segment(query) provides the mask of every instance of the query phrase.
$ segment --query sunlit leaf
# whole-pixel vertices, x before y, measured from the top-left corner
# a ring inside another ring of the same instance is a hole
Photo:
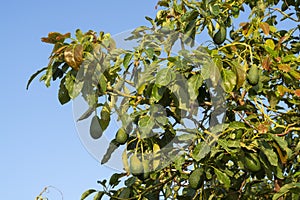
[[[224,86],[225,91],[228,92],[232,92],[235,87],[237,83],[237,79],[236,75],[233,71],[225,69],[223,69],[221,73]]]
[[[229,189],[228,188],[230,187],[231,181],[229,177],[228,177],[226,173],[223,172],[216,168],[214,168],[214,171],[217,176],[219,181],[223,184],[224,184],[225,188]]]
[[[164,68],[159,71],[158,72],[156,76],[156,85],[160,87],[161,86],[166,86],[172,82],[175,78],[176,77],[175,72],[172,72],[174,71],[168,68]]]
[[[85,199],[90,195],[96,192],[96,190],[94,189],[90,189],[86,191],[81,195],[81,196],[80,200],[84,200]]]
[[[96,195],[94,196],[93,200],[101,200],[104,194],[104,192],[102,191],[98,191]]]
[[[260,27],[263,31],[265,35],[269,35],[270,30],[269,25],[269,24],[265,22],[261,22],[259,25]]]
[[[195,161],[200,161],[202,159],[209,153],[210,153],[211,150],[209,145],[205,142],[202,142],[198,144],[195,148],[192,155],[193,159],[197,160]]]

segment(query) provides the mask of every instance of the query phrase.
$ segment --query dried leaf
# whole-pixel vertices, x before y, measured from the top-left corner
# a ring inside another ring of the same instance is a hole
[[[279,64],[278,67],[278,69],[283,71],[284,72],[288,72],[292,69],[291,68],[289,64]]]
[[[261,22],[259,25],[260,27],[263,31],[265,35],[269,35],[270,28],[268,23],[264,22]]]
[[[77,70],[79,69],[79,67],[83,60],[83,49],[82,45],[74,45],[66,48],[64,52],[64,59],[66,63],[74,69]]]
[[[263,59],[262,64],[263,69],[270,71],[271,60],[269,56],[267,56]]]
[[[294,92],[294,94],[298,97],[300,97],[300,89],[296,89]]]

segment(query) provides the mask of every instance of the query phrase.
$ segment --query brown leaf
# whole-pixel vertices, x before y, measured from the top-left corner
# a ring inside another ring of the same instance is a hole
[[[262,66],[264,70],[265,68],[265,70],[270,71],[271,60],[269,56],[268,56],[264,58],[262,62]]]
[[[277,62],[280,62],[281,61],[281,57],[279,57],[275,58],[276,63]]]
[[[278,153],[280,159],[283,165],[284,164],[287,162],[287,158],[288,158],[287,154],[284,155],[279,146],[275,143],[271,144],[274,146]]]
[[[289,64],[279,64],[278,67],[278,69],[283,71],[284,72],[288,72],[292,69],[291,68]]]
[[[243,65],[235,64],[234,66],[234,70],[236,74],[237,78],[237,86],[236,86],[237,88],[241,87],[244,83],[246,79],[246,69],[248,68],[247,63],[246,64],[242,66]]]
[[[64,59],[66,63],[74,69],[77,70],[79,69],[79,67],[83,60],[82,56],[83,52],[83,48],[82,45],[78,44],[79,45],[73,45],[66,48],[64,52]]]
[[[263,31],[265,35],[269,35],[270,28],[268,23],[264,22],[261,22],[259,25],[260,27]]]
[[[264,134],[268,132],[268,127],[263,124],[260,124],[257,128],[259,132],[259,133],[263,133]]]
[[[294,92],[294,94],[298,97],[300,97],[300,89],[296,89]]]
[[[83,47],[80,43],[79,45],[76,45],[74,49],[74,57],[76,62],[78,66],[82,63],[83,59]]]
[[[41,41],[47,43],[54,44],[58,42],[63,42],[66,38],[70,38],[71,34],[69,33],[63,34],[56,32],[50,32],[48,35],[48,37],[43,37],[42,36]]]

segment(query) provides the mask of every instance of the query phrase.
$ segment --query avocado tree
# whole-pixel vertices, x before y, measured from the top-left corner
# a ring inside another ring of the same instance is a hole
[[[122,148],[123,171],[112,175],[108,180],[98,181],[100,188],[90,189],[83,193],[81,199],[85,199],[91,196],[96,200],[106,196],[112,199],[300,199],[300,144],[299,140],[300,126],[300,31],[300,1],[278,0],[202,0],[160,0],[157,4],[157,15],[153,17],[146,17],[150,25],[136,28],[125,41],[135,41],[132,49],[119,48],[117,43],[108,33],[77,30],[73,38],[70,33],[63,34],[51,31],[42,41],[54,45],[48,66],[41,69],[30,78],[28,85],[39,73],[44,73],[40,78],[49,88],[51,81],[60,81],[58,96],[60,103],[64,104],[80,96],[90,107],[78,120],[91,119],[90,131],[86,133],[95,139],[100,139],[114,117],[121,124],[109,146],[100,163],[107,163],[116,149]],[[204,39],[202,46],[196,42]]]

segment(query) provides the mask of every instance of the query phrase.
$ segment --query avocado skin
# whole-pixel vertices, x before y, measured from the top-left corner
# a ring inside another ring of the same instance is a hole
[[[213,41],[218,45],[222,44],[225,40],[226,38],[226,28],[222,26],[221,26],[219,30],[213,37]]]
[[[258,84],[259,78],[259,70],[257,66],[256,65],[252,65],[248,72],[247,79],[248,77],[248,81],[252,86],[253,84],[253,86]]]
[[[196,169],[190,174],[189,181],[189,186],[194,189],[199,189],[203,184],[204,179],[203,174],[203,170],[202,168],[198,168]]]
[[[139,159],[136,155],[132,155],[130,158],[130,170],[133,175],[136,176],[142,175],[144,171],[142,162]]]

